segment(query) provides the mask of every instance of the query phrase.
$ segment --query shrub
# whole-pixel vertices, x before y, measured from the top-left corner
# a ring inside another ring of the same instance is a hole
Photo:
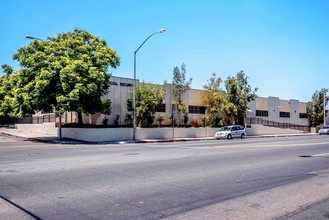
[[[199,127],[199,123],[197,119],[196,118],[192,118],[191,122],[191,126],[194,127]]]
[[[171,112],[168,116],[168,125],[171,126],[172,126],[172,116]]]
[[[208,125],[208,117],[206,116],[202,116],[201,119],[203,128],[204,127],[207,125]]]
[[[102,122],[104,126],[105,125],[108,125],[108,118],[106,117],[104,117]]]
[[[126,114],[125,121],[126,125],[131,126],[133,125],[133,116],[130,114]]]
[[[161,127],[162,125],[163,120],[164,122],[164,114],[163,116],[162,114],[158,116],[156,120],[158,122],[158,126]]]
[[[114,120],[114,125],[117,126],[119,125],[119,119],[120,115],[116,115],[116,118]]]
[[[188,114],[184,114],[184,120],[183,118],[184,122],[184,127],[186,127],[188,122],[188,117],[189,119]]]

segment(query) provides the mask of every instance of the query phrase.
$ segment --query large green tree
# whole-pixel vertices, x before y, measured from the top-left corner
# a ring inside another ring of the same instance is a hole
[[[13,85],[12,75],[14,71],[13,70],[11,66],[4,64],[2,67],[4,75],[3,74],[0,78],[0,116],[3,120],[1,121],[4,123],[8,123],[12,114],[12,99],[13,95],[12,91]]]
[[[324,94],[328,94],[328,90],[326,89],[321,89],[320,91],[316,91],[313,93],[312,100],[307,107],[307,112],[309,124],[311,127],[315,127],[321,124],[323,124],[324,120],[324,104],[327,105],[329,98],[329,97]],[[325,97],[325,102],[324,99],[324,95]]]
[[[203,87],[205,91],[204,99],[205,105],[208,111],[208,115],[211,127],[216,127],[222,125],[221,123],[222,118],[221,117],[221,105],[223,101],[223,96],[221,88],[222,78],[217,76],[217,73],[213,73],[211,79],[207,80],[207,84],[203,85]]]
[[[192,78],[186,79],[186,67],[184,63],[181,65],[181,69],[177,68],[179,67],[174,67],[173,74],[172,84],[173,88],[173,97],[172,104],[177,104],[178,119],[182,118],[181,117],[181,114],[187,115],[187,108],[184,95],[186,91],[190,90],[190,86],[192,81]],[[179,121],[178,125],[180,123],[180,119]]]
[[[140,127],[146,127],[154,123],[154,116],[156,112],[156,107],[162,103],[163,103],[165,95],[164,92],[165,91],[163,86],[159,85],[148,84],[143,82],[137,87],[136,94],[136,118]]]
[[[230,124],[244,124],[244,118],[247,112],[248,107],[247,105],[250,101],[255,99],[257,97],[256,93],[258,88],[252,89],[248,82],[248,77],[243,71],[239,71],[234,77],[228,77],[225,83],[226,92],[222,106],[222,110],[230,120]]]
[[[79,29],[75,29],[72,32],[62,33],[43,41],[34,40],[28,46],[18,49],[20,50],[12,57],[20,63],[21,69],[15,73],[16,84],[14,90],[15,98],[14,113],[19,116],[29,115],[37,111],[50,112],[55,111],[59,116],[66,111],[77,111],[79,123],[82,123],[81,113],[91,114],[97,112],[101,112],[107,114],[111,111],[111,101],[101,98],[108,92],[110,75],[107,73],[109,66],[116,68],[119,64],[120,59],[116,52],[108,46],[105,40],[101,40],[84,30]]]

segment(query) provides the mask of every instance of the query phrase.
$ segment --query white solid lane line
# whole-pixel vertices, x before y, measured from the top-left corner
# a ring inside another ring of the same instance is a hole
[[[323,154],[311,155],[312,157],[316,157],[329,156],[329,153],[325,153]]]

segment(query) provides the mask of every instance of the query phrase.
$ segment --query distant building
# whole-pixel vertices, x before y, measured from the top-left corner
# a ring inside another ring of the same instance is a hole
[[[308,130],[308,117],[306,111],[308,103],[292,99],[290,100],[282,100],[277,97],[259,97],[248,103],[248,109],[245,120],[245,126],[248,126],[252,124],[261,124],[265,126],[287,128],[291,128],[301,130]],[[85,124],[90,124],[99,125],[105,122],[109,125],[126,125],[132,122],[133,112],[132,113],[133,97],[133,91],[134,81],[133,79],[111,76],[110,81],[110,89],[108,94],[103,97],[112,101],[112,115],[104,115],[100,113],[89,115],[83,115],[83,120]],[[202,116],[205,116],[206,112],[206,108],[203,100],[205,91],[196,89],[192,89],[183,94],[188,111],[188,125],[194,117],[200,124]],[[164,103],[158,106],[155,118],[157,118],[160,114],[164,116],[164,125],[170,123],[169,119],[172,109],[172,84],[166,84],[166,95]],[[45,115],[35,114],[32,121],[34,123],[50,122],[55,120],[54,115],[52,114],[43,114]],[[66,123],[73,122],[77,122],[77,116],[75,112],[66,112],[62,117],[62,122]],[[328,116],[327,118],[327,124],[329,124]]]
[[[304,102],[300,102],[297,100],[292,99],[290,100],[281,100],[277,97],[267,97],[269,98],[258,97],[253,101],[249,102],[248,105],[249,110],[246,116],[246,123],[251,124],[262,124],[268,126],[278,127],[285,128],[291,128],[301,130],[307,130],[308,124],[308,116],[306,110],[308,103]]]
[[[308,121],[306,111],[307,103],[296,100],[281,100],[277,97],[259,97],[247,104],[249,109],[246,116],[246,124],[262,124],[272,126],[308,126]],[[132,117],[132,109],[127,108],[129,101],[133,99],[133,87],[134,81],[133,79],[111,76],[110,83],[110,92],[105,97],[112,101],[112,114],[108,116],[97,114],[84,117],[85,123],[96,124],[102,124],[104,118],[108,117],[108,124],[113,125],[116,123],[119,125],[126,125],[128,117]],[[201,123],[201,117],[205,115],[206,111],[206,108],[203,100],[204,90],[191,89],[184,94],[186,106],[188,110],[189,124],[192,118],[195,118]],[[171,113],[172,89],[172,84],[166,84],[166,93],[165,102],[158,107],[156,117],[161,114],[164,115],[165,120],[164,124],[168,123],[168,118]]]

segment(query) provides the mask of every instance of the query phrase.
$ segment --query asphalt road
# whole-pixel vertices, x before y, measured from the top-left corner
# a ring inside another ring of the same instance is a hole
[[[36,143],[12,139],[0,136],[0,195],[2,199],[19,209],[28,216],[38,219],[157,219],[161,218],[184,219],[190,211],[199,210],[213,205],[226,203],[245,196],[278,188],[316,177],[318,172],[329,169],[329,136],[307,136],[295,137],[240,139],[228,140],[149,144],[73,145],[48,144]],[[195,218],[200,219],[204,216],[201,210]],[[213,219],[223,219],[220,215],[207,217]],[[251,204],[251,208],[257,211],[259,207]],[[284,216],[291,217],[288,213],[280,213]]]

